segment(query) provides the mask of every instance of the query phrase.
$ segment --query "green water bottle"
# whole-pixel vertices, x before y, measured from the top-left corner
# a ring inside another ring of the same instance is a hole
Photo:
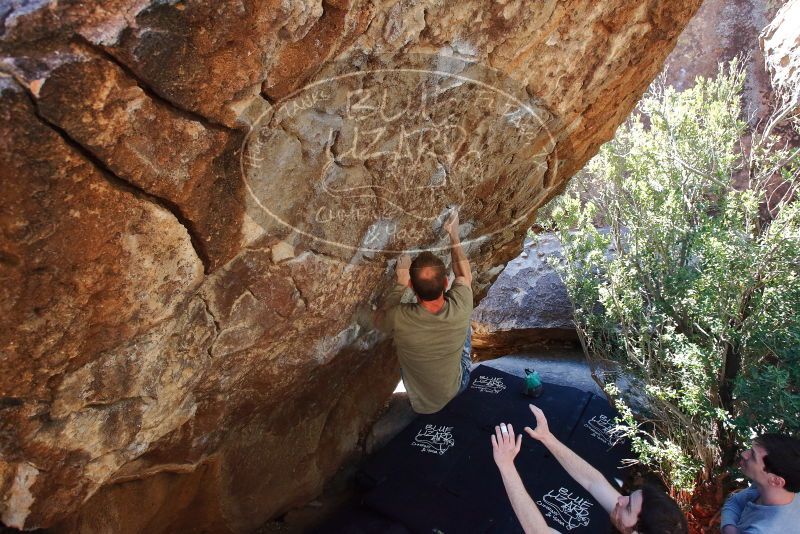
[[[525,382],[525,395],[530,397],[537,398],[542,394],[543,388],[543,384],[539,373],[532,369],[526,369],[525,370],[526,375]]]

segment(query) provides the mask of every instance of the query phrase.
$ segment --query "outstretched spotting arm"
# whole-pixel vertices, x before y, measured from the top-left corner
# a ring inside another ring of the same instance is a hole
[[[495,434],[491,436],[494,458],[499,470],[507,493],[513,509],[523,529],[526,534],[549,534],[558,532],[549,527],[539,509],[526,490],[514,464],[514,459],[519,451],[521,446],[522,435],[515,437],[512,425],[501,424],[495,427]]]
[[[545,446],[572,478],[592,495],[609,514],[611,514],[621,494],[610,484],[602,474],[562,443],[550,432],[546,419],[542,410],[531,404],[530,408],[536,419],[537,424],[535,430],[525,426],[525,432],[531,437],[539,441]]]

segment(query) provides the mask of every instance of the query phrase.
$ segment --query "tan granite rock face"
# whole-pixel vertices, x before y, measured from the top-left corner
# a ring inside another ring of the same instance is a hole
[[[187,232],[171,213],[133,191],[112,183],[78,151],[36,116],[30,99],[16,83],[5,77],[0,88],[2,107],[0,165],[2,176],[2,323],[0,345],[4,372],[0,375],[2,456],[5,485],[10,484],[2,516],[5,523],[23,525],[25,521],[45,522],[59,509],[73,507],[95,490],[124,463],[140,455],[152,441],[177,428],[194,414],[193,389],[209,361],[208,348],[214,329],[201,303],[192,295],[203,281],[202,264],[193,250]]]
[[[33,64],[18,63],[17,70],[30,87],[41,117],[64,132],[97,159],[97,163],[117,177],[164,202],[189,230],[195,247],[208,269],[212,270],[231,258],[240,248],[241,233],[239,225],[243,204],[238,162],[233,154],[241,143],[241,135],[187,115],[146,91],[107,56],[100,56],[84,48],[71,47],[69,52],[56,51]]]
[[[173,532],[182,531],[247,532],[314,497],[345,458],[360,454],[362,437],[399,379],[390,342],[370,327],[370,312],[392,280],[391,260],[405,247],[444,247],[438,231],[446,205],[459,204],[465,247],[475,266],[478,299],[516,250],[536,211],[610,138],[652,80],[701,0],[581,0],[532,2],[319,0],[211,2],[17,0],[0,8],[0,362],[0,517],[6,525],[69,532]]]

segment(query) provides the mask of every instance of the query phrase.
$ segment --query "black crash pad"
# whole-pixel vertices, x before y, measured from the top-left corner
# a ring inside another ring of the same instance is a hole
[[[524,380],[520,378],[487,366],[479,366],[471,372],[470,384],[464,392],[452,400],[440,413],[444,412],[463,415],[482,428],[492,431],[499,422],[512,423],[519,434],[525,426],[534,426],[535,420],[528,406],[532,402],[546,413],[550,429],[559,440],[565,441],[571,433],[592,395],[575,388],[547,383],[540,398],[532,399],[524,395]]]
[[[462,456],[476,447],[476,442],[485,437],[485,433],[468,418],[460,415],[451,413],[445,409],[436,414],[418,417],[376,454],[366,460],[359,474],[360,482],[373,486],[411,470],[419,481],[439,486],[447,478],[458,461]]]
[[[412,534],[410,530],[401,523],[391,519],[363,505],[353,503],[339,510],[326,523],[311,530],[311,534]]]
[[[611,441],[609,430],[616,413],[606,400],[574,388],[546,383],[541,397],[533,400],[523,395],[524,379],[486,366],[478,366],[472,371],[469,388],[436,414],[419,416],[387,445],[366,461],[358,477],[367,487],[363,500],[364,506],[383,517],[403,525],[411,531],[453,533],[468,532],[519,533],[521,529],[508,500],[492,456],[490,436],[499,422],[513,423],[516,434],[523,434],[523,445],[515,463],[529,493],[538,504],[549,525],[563,533],[584,534],[611,530],[608,516],[585,490],[575,483],[541,444],[524,434],[523,426],[535,426],[535,419],[528,406],[531,402],[544,410],[552,433],[611,479],[623,479],[622,460],[631,457],[628,443]]]
[[[573,431],[571,436],[565,443],[580,456],[605,475],[608,480],[617,488],[627,475],[624,468],[625,460],[634,457],[629,440],[621,438],[614,430],[614,420],[618,413],[605,399],[592,394],[591,401],[587,404],[580,421]]]

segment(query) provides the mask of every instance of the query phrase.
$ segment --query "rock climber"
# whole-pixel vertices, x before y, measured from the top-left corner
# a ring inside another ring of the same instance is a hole
[[[455,277],[451,287],[447,289],[448,273],[442,260],[429,251],[423,251],[413,260],[405,253],[398,258],[396,266],[396,284],[388,295],[377,318],[377,324],[384,331],[392,333],[401,369],[402,378],[413,410],[417,413],[428,414],[437,412],[455,396],[466,388],[469,379],[471,343],[470,318],[473,308],[472,275],[469,262],[461,246],[459,234],[459,219],[457,210],[452,210],[443,228],[450,238],[452,266]],[[401,303],[402,294],[410,287],[416,296],[417,303]]]

